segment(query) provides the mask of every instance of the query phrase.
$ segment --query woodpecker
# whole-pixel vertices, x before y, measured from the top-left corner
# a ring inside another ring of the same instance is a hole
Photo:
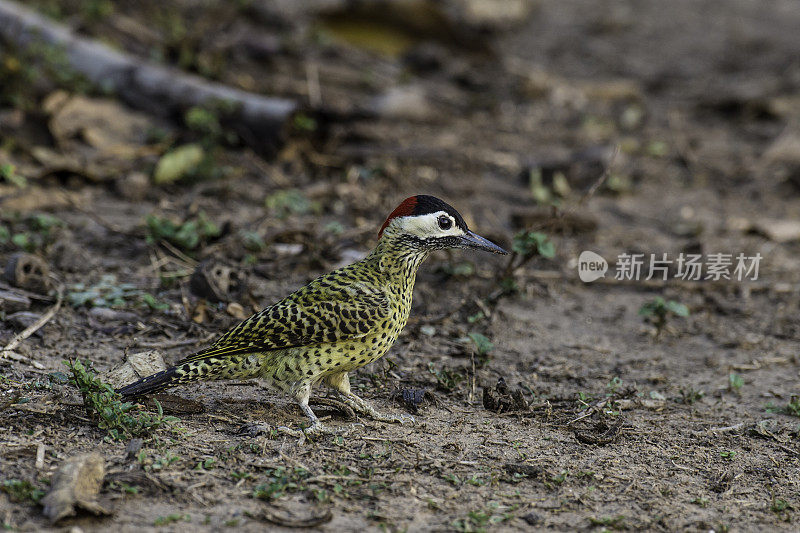
[[[401,422],[410,417],[382,414],[351,391],[348,373],[382,357],[397,339],[409,316],[417,270],[424,259],[435,249],[471,248],[499,254],[508,253],[495,244],[469,230],[463,218],[452,206],[433,196],[419,195],[407,198],[389,215],[378,232],[378,244],[364,259],[319,277],[285,298],[255,314],[227,331],[207,348],[187,357],[166,370],[144,378],[117,391],[127,400],[182,384],[211,380],[259,378],[271,387],[289,395],[297,402],[311,423],[304,434],[331,432],[318,419],[308,404],[312,386],[322,382],[338,392],[342,401],[355,411],[380,421]],[[296,430],[278,428],[292,434],[300,434]]]

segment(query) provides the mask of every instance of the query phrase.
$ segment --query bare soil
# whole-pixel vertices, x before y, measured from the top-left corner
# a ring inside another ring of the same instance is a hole
[[[29,3],[90,37],[248,90],[296,98],[309,112],[287,128],[287,144],[276,154],[260,153],[252,139],[233,139],[186,126],[181,117],[162,117],[125,108],[72,134],[62,129],[100,111],[96,91],[74,116],[55,118],[45,104],[65,82],[39,80],[28,89],[7,84],[2,90],[0,163],[12,163],[28,180],[24,188],[0,181],[0,223],[37,241],[27,247],[44,259],[66,295],[82,292],[109,274],[168,305],[154,310],[133,298],[101,311],[68,300],[51,321],[17,348],[24,360],[0,360],[0,484],[19,479],[45,491],[59,463],[78,452],[99,451],[106,459],[106,481],[99,496],[112,515],[80,514],[51,527],[36,503],[0,492],[0,519],[11,530],[264,530],[311,519],[321,531],[637,530],[796,531],[800,501],[800,420],[788,406],[800,391],[800,121],[800,11],[793,0],[537,2],[504,20],[480,18],[457,2],[442,4],[443,29],[419,40],[400,17],[377,24],[357,44],[335,15],[321,16],[317,3],[140,1],[103,9],[103,2],[37,0]],[[475,231],[507,247],[523,228],[544,231],[556,245],[554,259],[536,258],[512,273],[518,290],[500,294],[505,260],[461,251],[433,256],[419,274],[411,322],[388,356],[352,375],[353,388],[385,412],[408,413],[402,390],[423,389],[429,393],[410,426],[351,419],[334,407],[314,407],[330,427],[353,428],[346,435],[301,441],[280,435],[247,433],[253,422],[298,427],[305,418],[290,401],[254,383],[210,383],[170,391],[203,404],[203,413],[180,414],[174,430],[159,430],[133,455],[88,419],[75,389],[48,377],[69,357],[92,361],[100,372],[122,363],[125,354],[159,348],[169,363],[180,359],[247,315],[369,249],[386,214],[404,197],[418,193],[436,194],[458,208]],[[757,281],[616,281],[613,264],[620,253],[683,253],[763,255]],[[145,219],[150,213],[185,221],[202,213],[222,230],[191,251],[146,239]],[[167,147],[197,141],[212,155],[209,169],[196,179],[158,186],[146,179]],[[190,286],[190,273],[206,259],[231,267],[239,282],[216,303]],[[659,335],[637,312],[658,295],[688,305],[690,317],[672,317]],[[500,378],[529,404],[524,410],[497,413],[483,407],[484,390],[494,391]],[[577,278],[576,257],[588,248],[612,262],[607,278],[586,285]],[[536,204],[529,181],[532,171],[552,193],[552,180],[570,185],[555,209]],[[101,159],[111,150],[86,132],[92,129],[135,148],[133,155]],[[0,309],[0,345],[6,345],[27,323]],[[27,310],[38,317],[53,305],[54,292],[34,291]],[[467,334],[482,333],[495,345],[484,361]],[[64,222],[46,231],[30,217],[44,212]],[[41,156],[39,146],[79,161],[73,166]],[[22,243],[0,243],[0,263],[6,264]],[[148,130],[147,134],[113,133],[114,124]],[[788,239],[771,233],[778,220],[790,228]],[[288,204],[275,200],[291,188],[299,191]],[[581,202],[608,166],[605,183]],[[15,48],[1,45],[5,59],[22,56]],[[13,95],[31,97],[33,103],[12,105]],[[39,445],[45,446],[44,463],[35,467]]]

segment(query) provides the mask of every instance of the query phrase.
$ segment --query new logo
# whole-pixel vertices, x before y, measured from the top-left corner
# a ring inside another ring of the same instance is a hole
[[[588,283],[592,282],[604,276],[608,269],[608,262],[602,257],[594,252],[586,250],[581,253],[578,260],[578,271],[579,277],[583,282]]]

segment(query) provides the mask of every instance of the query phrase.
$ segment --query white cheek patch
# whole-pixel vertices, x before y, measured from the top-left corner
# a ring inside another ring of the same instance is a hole
[[[439,212],[416,216],[399,217],[393,221],[397,226],[401,233],[411,234],[421,238],[455,236],[461,236],[465,234],[463,230],[457,226],[455,221],[452,216],[442,211]],[[446,230],[440,229],[438,221],[440,216],[446,216],[451,222],[451,227]]]

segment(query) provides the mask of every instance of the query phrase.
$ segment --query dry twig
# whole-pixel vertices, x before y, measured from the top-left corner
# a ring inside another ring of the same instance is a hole
[[[21,362],[28,363],[40,370],[45,368],[42,364],[37,362],[14,351],[18,345],[42,327],[55,316],[62,304],[63,300],[63,285],[59,285],[57,291],[57,298],[56,303],[35,322],[21,332],[14,336],[8,344],[0,350],[0,358],[6,358]]]

